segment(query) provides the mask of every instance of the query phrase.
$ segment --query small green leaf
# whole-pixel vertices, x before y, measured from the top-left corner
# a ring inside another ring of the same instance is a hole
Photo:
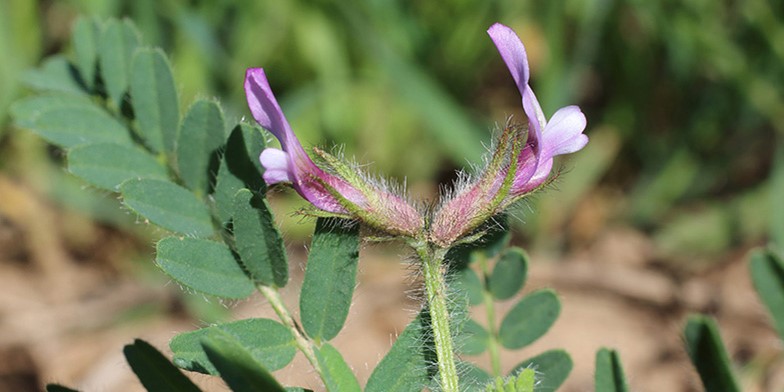
[[[265,368],[274,371],[282,368],[292,361],[297,351],[294,338],[289,330],[284,326],[274,320],[255,318],[217,325],[190,332],[180,334],[173,338],[169,344],[170,348],[174,354],[173,362],[178,366],[187,370],[216,375],[217,371],[208,360],[200,343],[204,338],[212,336],[230,336],[249,352],[253,359]]]
[[[69,388],[58,384],[47,384],[46,387],[46,392],[79,392],[78,390]]]
[[[354,222],[343,220],[318,218],[310,250],[300,297],[300,310],[303,328],[310,337],[316,340],[332,340],[342,328],[347,316],[356,282],[356,275],[359,252],[359,226]]]
[[[228,247],[221,243],[202,239],[169,237],[158,242],[157,247],[156,263],[165,272],[180,283],[192,289],[207,294],[227,298],[241,299],[249,296],[254,290],[254,285],[236,261]]]
[[[200,391],[200,389],[155,348],[148,343],[140,339],[136,339],[133,344],[126,345],[123,351],[128,363],[141,382],[147,390],[152,392],[163,391],[170,391],[174,392],[183,391]]]
[[[76,63],[85,84],[90,88],[94,86],[97,67],[97,49],[100,32],[100,26],[91,18],[80,17],[75,23],[73,27],[72,38],[74,49],[76,56]]]
[[[487,349],[490,336],[487,330],[482,326],[471,319],[468,319],[462,326],[458,343],[460,352],[467,355],[479,355]]]
[[[264,193],[266,188],[262,177],[263,171],[259,161],[259,155],[265,147],[264,138],[258,128],[245,124],[239,124],[232,131],[227,141],[217,176],[214,194],[218,214],[223,223],[227,222],[233,213],[234,205],[234,196],[241,188],[247,188],[255,192]]]
[[[255,392],[259,391],[280,392],[286,391],[264,367],[257,363],[252,356],[244,347],[235,340],[227,336],[208,336],[203,339],[202,345],[207,357],[217,370],[221,377],[234,392]]]
[[[553,291],[545,289],[527,295],[511,309],[502,322],[499,331],[500,342],[505,348],[516,349],[521,348],[533,342],[546,333],[556,320],[560,312],[560,302]]]
[[[714,320],[706,316],[698,315],[691,315],[688,320],[684,332],[687,351],[704,385],[706,392],[739,392],[740,390],[731,369],[730,361]]]
[[[505,252],[497,262],[489,279],[489,285],[490,291],[496,299],[503,300],[513,297],[523,286],[527,273],[528,257],[522,249],[518,248],[511,248]]]
[[[510,374],[515,374],[525,369],[533,369],[536,373],[536,383],[534,391],[538,392],[555,391],[560,387],[567,378],[573,367],[573,363],[568,353],[563,350],[550,350],[528,359],[515,366]]]
[[[460,385],[464,387],[464,390],[475,390],[486,385],[487,384],[492,381],[492,377],[484,370],[469,362],[461,362],[458,364]]]
[[[285,286],[288,280],[288,264],[284,244],[270,211],[270,207],[266,200],[246,189],[242,189],[236,194],[234,211],[233,226],[236,248],[246,269],[254,280],[269,286],[274,285],[280,287]]]
[[[77,108],[94,105],[88,96],[71,95],[60,93],[45,93],[31,96],[16,102],[10,107],[10,111],[14,119],[15,125],[25,128],[29,128],[33,127],[38,117],[44,112],[58,108]]]
[[[86,95],[85,87],[82,84],[77,70],[70,62],[60,55],[55,55],[46,59],[43,63],[40,68],[28,71],[22,75],[22,79],[26,85],[37,91],[48,91],[64,93],[79,96]]]
[[[451,285],[452,288],[467,296],[470,305],[476,305],[483,302],[483,290],[481,281],[475,272],[469,268],[464,268],[464,269],[454,272],[452,276]]]
[[[139,43],[139,35],[135,28],[129,20],[119,21],[111,18],[105,25],[100,37],[98,45],[98,52],[101,76],[109,96],[114,102],[117,107],[121,107],[124,95],[128,88],[132,56]]]
[[[755,288],[763,302],[766,306],[774,321],[780,337],[784,340],[784,262],[771,250],[757,250],[751,255],[750,271],[753,283]]]
[[[100,188],[116,192],[121,184],[127,180],[137,178],[154,178],[163,180],[167,179],[167,169],[146,152],[135,147],[115,144],[102,143],[76,147],[68,152],[68,169],[71,173]]]
[[[326,343],[316,351],[317,358],[324,372],[326,389],[331,392],[354,392],[352,391],[360,392],[361,389],[357,380],[350,368],[345,362],[340,353],[332,346]]]
[[[398,337],[390,350],[373,371],[366,385],[365,392],[406,392],[419,391],[428,384],[430,380],[435,374],[435,370],[430,366],[435,363],[435,353],[428,319],[429,315],[425,312],[421,312],[405,329]]]
[[[28,101],[20,107],[16,107],[17,113],[21,110],[29,116],[23,123],[32,131],[52,143],[67,148],[88,144],[101,143],[131,144],[130,138],[127,128],[102,109],[91,103],[54,106],[38,111],[32,111],[29,102],[42,103],[49,101],[56,101],[60,99],[51,97],[44,100]]]
[[[214,234],[210,213],[205,205],[191,192],[171,182],[152,179],[135,179],[124,182],[120,187],[124,204],[137,213],[160,227],[176,232],[197,237],[208,237]]]
[[[165,151],[173,153],[179,122],[179,103],[170,65],[165,55],[160,49],[144,48],[138,48],[133,56],[130,71],[129,87],[134,111],[138,124],[138,129],[141,136],[154,151],[159,152]]]
[[[620,392],[628,392],[629,388],[626,380],[618,353],[614,350],[610,350],[605,348],[601,348],[596,355],[595,386],[595,391]]]
[[[177,136],[176,148],[177,152],[177,166],[181,177],[187,186],[195,191],[205,193],[209,190],[210,180],[218,169],[218,151],[225,141],[225,124],[222,110],[216,102],[205,100],[198,100],[190,108],[184,118]]]

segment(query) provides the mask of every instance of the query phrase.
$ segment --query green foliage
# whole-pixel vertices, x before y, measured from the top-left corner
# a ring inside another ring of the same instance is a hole
[[[28,87],[38,91],[48,91],[64,93],[75,95],[82,95],[87,94],[83,85],[82,85],[76,69],[67,59],[60,55],[55,55],[46,59],[38,69],[31,70],[27,71],[22,75],[22,79]]]
[[[215,101],[198,100],[190,108],[184,118],[177,136],[176,151],[178,172],[186,185],[192,190],[200,194],[206,194],[210,188],[212,176],[217,170],[217,156],[219,148],[223,145],[225,138],[225,122],[221,108]]]
[[[509,299],[517,293],[523,286],[526,278],[527,273],[528,257],[522,249],[516,248],[510,248],[503,254],[495,265],[492,274],[489,278],[488,284],[490,291],[496,299],[501,300]]]
[[[21,110],[23,115],[29,115],[19,120],[31,130],[48,141],[56,145],[68,148],[86,144],[105,143],[130,144],[130,138],[126,128],[116,119],[95,104],[85,102],[79,106],[75,103],[64,105],[55,105],[51,107],[45,107],[33,112],[27,111],[26,105],[16,109],[17,114]],[[29,105],[43,103],[38,101],[32,101]],[[50,98],[54,101],[58,98]]]
[[[596,353],[595,387],[595,391],[618,392],[625,392],[630,391],[626,380],[618,353],[614,350],[602,348]]]
[[[266,189],[262,176],[263,171],[258,158],[265,145],[263,137],[257,128],[244,124],[240,124],[233,129],[227,140],[224,153],[220,163],[216,180],[214,195],[218,215],[222,223],[227,222],[232,215],[234,208],[234,197],[240,189],[247,188],[255,192],[263,193]]]
[[[262,197],[246,189],[241,189],[235,196],[235,202],[233,222],[233,231],[235,239],[235,246],[245,268],[254,280],[264,285],[281,287],[285,286],[288,280],[288,263],[282,239],[272,216],[268,202]]]
[[[199,237],[209,237],[215,234],[208,207],[192,193],[180,186],[171,182],[154,179],[133,179],[122,184],[120,188],[124,205],[151,222],[168,230],[187,235]]]
[[[490,382],[493,378],[486,371],[472,363],[468,362],[460,362],[458,365],[460,381],[461,385],[468,390],[472,388],[484,386]]]
[[[766,250],[757,250],[751,255],[750,272],[754,286],[759,295],[772,317],[780,336],[784,340],[784,261],[773,251],[768,249]]]
[[[136,339],[133,344],[126,345],[123,351],[129,365],[146,389],[151,392],[161,392],[165,391],[180,392],[197,392],[201,390],[187,378],[181,371],[171,364],[165,356],[148,343],[140,339]]]
[[[223,337],[233,339],[236,343],[244,348],[259,366],[272,371],[280,369],[292,361],[297,349],[291,332],[285,327],[279,323],[268,319],[247,319],[239,321],[217,325],[190,332],[182,333],[173,338],[168,345],[174,354],[173,361],[175,365],[188,370],[215,375],[219,372],[212,364],[206,355],[200,343],[207,338]]]
[[[319,218],[308,255],[308,260],[300,296],[300,311],[303,328],[309,336],[317,341],[330,340],[335,337],[342,328],[348,314],[356,281],[356,275],[359,252],[359,227],[356,222]]]
[[[76,65],[79,70],[82,80],[88,89],[93,89],[96,80],[96,76],[98,55],[98,46],[101,34],[101,27],[95,20],[84,17],[79,17],[74,23],[72,30],[72,39],[76,60]]]
[[[684,332],[686,347],[691,360],[700,376],[706,392],[739,392],[740,388],[732,372],[730,361],[714,320],[708,317],[699,315],[692,315],[688,320]]]
[[[105,190],[116,192],[121,184],[128,180],[142,178],[165,180],[169,177],[166,168],[145,151],[132,146],[108,143],[96,143],[77,147],[69,150],[67,157],[69,172],[81,178],[92,185]]]
[[[473,320],[469,318],[462,326],[461,333],[466,336],[458,341],[459,343],[458,348],[461,353],[468,355],[480,355],[487,349],[490,337],[489,332],[482,326]]]
[[[156,249],[156,264],[167,274],[180,283],[199,292],[225,298],[241,299],[249,296],[254,290],[254,285],[234,258],[229,248],[224,244],[204,239],[168,237],[158,242]]]
[[[179,101],[170,66],[165,54],[159,49],[139,48],[135,52],[131,63],[129,85],[131,98],[140,136],[154,152],[173,152],[179,124]],[[204,136],[199,134],[199,139],[209,138],[215,130],[199,128],[198,131],[205,132]],[[218,144],[223,143],[223,138],[220,134]]]
[[[482,295],[482,284],[479,278],[475,272],[469,268],[465,268],[455,272],[452,276],[451,287],[458,292],[463,293],[467,296],[470,305],[476,305],[482,303],[483,298]]]
[[[521,348],[531,343],[546,333],[555,321],[560,313],[560,302],[553,291],[545,289],[527,295],[511,309],[502,322],[499,331],[500,342],[504,347],[512,349]]]
[[[135,50],[140,44],[139,33],[129,20],[120,21],[112,19],[106,22],[100,36],[98,47],[99,61],[102,79],[106,87],[107,93],[116,107],[120,108],[124,101],[124,95],[128,89],[131,70],[131,62]]]
[[[209,360],[232,391],[237,392],[265,391],[274,392],[284,392],[285,390],[266,369],[256,362],[251,354],[247,351],[245,346],[230,337],[217,335],[219,336],[208,336],[203,339],[201,344],[206,355]]]
[[[523,361],[514,367],[510,374],[515,374],[529,368],[536,372],[536,384],[534,388],[534,392],[540,392],[553,391],[560,387],[567,378],[573,367],[573,363],[568,353],[563,350],[550,350]],[[599,392],[604,390],[596,390]]]
[[[325,378],[326,390],[333,392],[361,392],[360,386],[350,367],[346,363],[340,353],[332,346],[328,343],[324,343],[316,353],[319,363],[326,376]]]
[[[429,334],[429,323],[426,312],[421,312],[404,330],[398,337],[390,350],[373,371],[365,388],[365,392],[407,392],[418,391],[428,384],[430,379],[434,375],[431,368],[435,354]]]

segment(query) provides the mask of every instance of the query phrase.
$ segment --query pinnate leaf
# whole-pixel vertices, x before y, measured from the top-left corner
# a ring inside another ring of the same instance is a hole
[[[165,180],[167,176],[166,168],[145,151],[131,146],[105,143],[76,147],[68,152],[68,168],[71,173],[100,188],[112,191],[118,191],[118,186],[127,180],[138,178],[151,178]]]
[[[225,298],[239,299],[248,297],[254,290],[254,285],[236,261],[228,247],[222,243],[196,238],[186,238],[168,237],[158,242],[157,247],[156,263],[161,269],[178,282],[192,289],[202,293]]]
[[[228,336],[233,339],[249,353],[253,360],[265,368],[273,371],[283,368],[293,359],[296,352],[296,344],[290,330],[274,320],[256,318],[221,324],[178,335],[172,339],[169,345],[174,355],[173,362],[178,366],[184,369],[215,375],[218,371],[209,361],[201,345],[203,339],[214,336]]]
[[[511,309],[502,322],[499,331],[500,342],[505,348],[516,349],[521,348],[533,342],[546,333],[556,320],[560,312],[560,303],[553,290],[540,290],[526,296]]]
[[[236,248],[246,269],[254,280],[265,285],[283,287],[288,281],[288,264],[283,241],[273,219],[269,205],[263,197],[246,189],[242,189],[236,194],[234,211],[233,226]]]
[[[316,340],[329,340],[335,337],[342,328],[348,314],[356,281],[356,275],[359,252],[359,226],[354,222],[324,218],[320,218],[317,222],[308,258],[300,299],[300,309],[303,328],[310,337]]]
[[[135,51],[131,64],[129,88],[134,111],[138,124],[138,129],[141,136],[154,151],[159,152],[165,151],[173,152],[179,123],[179,104],[178,97],[169,63],[165,55],[160,49],[140,48]]]
[[[126,345],[123,351],[128,363],[141,382],[148,391],[155,392],[161,391],[184,392],[200,391],[200,389],[178,369],[162,354],[156,349],[148,343],[140,339],[136,339],[133,344]]]
[[[165,229],[180,233],[197,237],[208,237],[214,234],[214,231],[209,211],[206,206],[191,192],[171,182],[154,179],[135,179],[124,182],[120,188],[125,205],[151,222]]]

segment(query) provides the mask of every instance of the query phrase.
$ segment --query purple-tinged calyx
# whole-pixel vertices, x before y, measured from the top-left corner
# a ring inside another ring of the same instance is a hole
[[[435,215],[431,227],[431,241],[440,246],[446,247],[472,232],[484,222],[498,214],[517,201],[544,185],[551,173],[554,156],[575,152],[583,148],[588,143],[588,137],[583,134],[586,124],[586,118],[577,106],[568,106],[560,109],[547,121],[533,91],[529,85],[529,68],[525,49],[521,41],[511,28],[497,23],[487,30],[510,72],[521,95],[523,108],[528,120],[525,126],[508,125],[500,137],[490,162],[474,182],[457,191],[455,196],[445,201]]]
[[[318,149],[314,149],[331,171],[327,172],[315,164],[307,154],[288,123],[270,87],[263,68],[250,68],[246,71],[245,86],[246,97],[252,115],[261,126],[270,132],[280,141],[281,149],[267,148],[260,155],[261,164],[265,168],[264,179],[267,184],[288,183],[304,198],[319,210],[330,215],[359,219],[375,229],[398,235],[414,237],[422,231],[424,220],[421,214],[402,198],[369,182],[352,168],[331,155]]]

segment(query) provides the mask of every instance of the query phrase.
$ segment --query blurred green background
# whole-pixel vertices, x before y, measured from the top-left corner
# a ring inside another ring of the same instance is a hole
[[[563,175],[553,190],[535,198],[519,212],[519,232],[530,246],[557,251],[587,243],[606,227],[627,224],[651,236],[667,261],[714,260],[729,249],[758,244],[769,238],[784,242],[784,209],[779,206],[784,198],[784,69],[784,2],[695,0],[687,1],[603,0],[447,1],[293,1],[75,0],[55,1],[3,0],[0,11],[0,174],[24,179],[62,205],[116,225],[129,220],[84,191],[58,168],[61,155],[12,125],[7,112],[10,103],[26,94],[23,82],[37,77],[29,72],[47,55],[68,48],[70,25],[77,15],[129,17],[137,24],[146,42],[163,47],[170,54],[184,106],[196,96],[219,96],[231,117],[248,116],[241,85],[245,67],[263,66],[291,123],[306,145],[345,146],[346,155],[373,164],[370,170],[406,180],[414,197],[434,200],[440,184],[448,184],[457,169],[479,162],[493,129],[510,115],[522,118],[518,93],[485,30],[496,20],[515,28],[528,48],[532,71],[532,84],[547,115],[568,104],[579,104],[588,118],[589,147],[565,161]],[[294,224],[288,224],[293,235],[307,235]]]

